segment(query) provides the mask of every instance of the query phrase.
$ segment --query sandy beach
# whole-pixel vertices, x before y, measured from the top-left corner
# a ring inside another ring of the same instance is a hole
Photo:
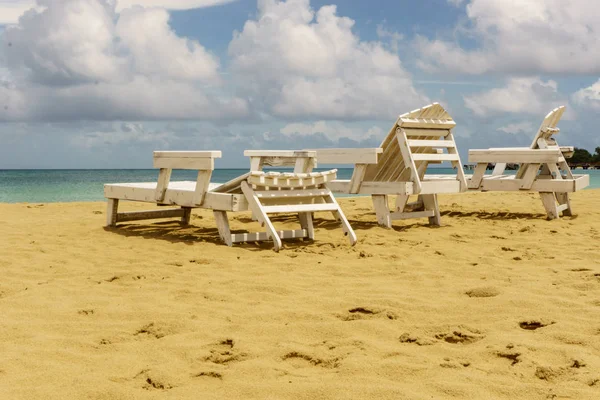
[[[189,228],[173,222],[126,224],[115,230],[104,230],[105,204],[99,203],[0,204],[0,399],[445,399],[600,399],[600,190],[587,190],[571,196],[576,216],[548,222],[538,195],[525,193],[480,193],[439,196],[444,227],[428,227],[425,220],[395,221],[393,230],[377,227],[369,198],[345,198],[340,201],[360,240],[351,248],[330,215],[317,213],[315,242],[286,242],[279,254],[266,245],[245,244],[229,248],[220,243],[211,212],[196,209]],[[236,214],[231,229],[257,228],[247,213]],[[296,226],[293,218],[273,218],[279,226]],[[142,204],[126,204],[123,209],[148,208]]]

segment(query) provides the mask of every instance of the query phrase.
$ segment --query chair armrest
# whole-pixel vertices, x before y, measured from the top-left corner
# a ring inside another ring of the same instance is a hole
[[[320,149],[314,150],[317,154],[317,160],[319,163],[330,164],[377,164],[379,154],[383,153],[383,148],[338,148],[336,149]]]
[[[574,147],[572,146],[560,146],[560,150],[565,158],[572,158],[574,154]]]
[[[500,148],[496,149],[492,148],[493,149],[477,150],[469,150],[469,162],[482,163],[555,163],[564,160],[561,152],[557,149],[541,149],[519,148],[508,148],[504,149]]]
[[[214,170],[214,158],[221,158],[222,154],[221,151],[155,151],[153,155],[153,160],[154,168],[184,169],[201,170]]]

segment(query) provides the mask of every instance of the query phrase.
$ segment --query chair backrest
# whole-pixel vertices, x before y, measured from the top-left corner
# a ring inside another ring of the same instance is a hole
[[[565,111],[567,107],[563,106],[554,109],[549,113],[547,114],[542,123],[536,134],[530,147],[534,149],[542,148],[540,146],[540,139],[542,142],[542,146],[545,142],[546,147],[542,147],[545,148],[558,146],[555,139],[553,135],[558,134],[560,130],[557,127],[557,125]]]
[[[457,171],[456,180],[460,181],[462,190],[466,190],[467,186],[455,141],[451,131],[457,125],[452,118],[440,104],[435,103],[402,115],[398,119],[381,145],[383,152],[379,157],[377,164],[368,165],[363,181],[384,182],[397,182],[412,181],[418,194],[421,189],[421,182],[425,175],[428,165],[449,161]]]

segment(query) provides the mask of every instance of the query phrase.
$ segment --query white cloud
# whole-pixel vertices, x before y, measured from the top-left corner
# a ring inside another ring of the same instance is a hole
[[[280,131],[283,135],[292,136],[300,135],[303,136],[311,136],[317,134],[324,134],[329,140],[336,140],[342,138],[348,138],[358,140],[363,140],[373,136],[379,138],[383,138],[383,130],[377,126],[373,126],[366,131],[360,127],[353,126],[349,126],[337,121],[317,121],[313,123],[290,123],[283,127]]]
[[[502,88],[496,88],[469,96],[464,97],[466,107],[470,109],[477,115],[482,117],[502,113],[511,113],[541,115],[560,105],[565,104],[565,99],[562,99],[558,91],[558,87],[556,82],[552,80],[544,81],[538,77],[526,77],[524,78],[512,78],[507,81],[507,85]]]
[[[510,124],[499,128],[496,130],[503,132],[514,135],[521,133],[530,134],[534,131],[534,127],[532,123],[527,121],[522,122]]]
[[[524,74],[537,73],[564,73],[595,74],[600,73],[600,8],[588,0],[507,0],[470,0],[466,8],[468,23],[459,25],[456,31],[471,42],[475,40],[480,45],[475,48],[462,47],[460,41],[450,41],[420,37],[416,41],[415,45],[421,54],[420,67],[428,71],[447,71],[471,74],[481,74],[489,72],[504,72]]]
[[[235,33],[229,48],[233,71],[240,85],[257,103],[276,116],[289,117],[310,117],[331,119],[390,118],[407,109],[415,108],[427,102],[426,98],[414,88],[410,77],[397,55],[385,49],[381,42],[363,42],[351,31],[355,21],[337,15],[336,6],[325,6],[315,12],[310,8],[309,0],[258,0],[259,11],[257,19],[247,21],[241,33]]]
[[[582,107],[600,111],[600,79],[592,85],[586,88],[581,89],[574,93],[572,97],[574,102]]]
[[[0,80],[0,121],[20,120],[119,119],[207,119],[236,118],[247,114],[247,103],[243,100],[206,92],[205,85],[218,86],[220,82],[218,59],[207,51],[200,43],[177,36],[168,25],[169,16],[166,10],[137,8],[125,10],[120,14],[115,13],[114,4],[107,0],[38,0],[44,10],[27,12],[17,25],[9,26],[0,36],[3,51],[0,55],[7,67]]]
[[[117,11],[135,6],[152,7],[158,7],[173,10],[182,10],[215,6],[233,2],[238,0],[118,0],[116,5]],[[0,0],[0,24],[12,24],[17,23],[19,17],[23,15],[26,11],[35,7],[35,0]]]

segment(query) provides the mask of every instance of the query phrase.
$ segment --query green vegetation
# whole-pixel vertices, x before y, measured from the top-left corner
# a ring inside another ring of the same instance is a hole
[[[574,154],[572,158],[567,161],[572,164],[589,164],[600,163],[600,147],[595,147],[595,154],[591,154],[588,150],[579,148],[574,148]]]

